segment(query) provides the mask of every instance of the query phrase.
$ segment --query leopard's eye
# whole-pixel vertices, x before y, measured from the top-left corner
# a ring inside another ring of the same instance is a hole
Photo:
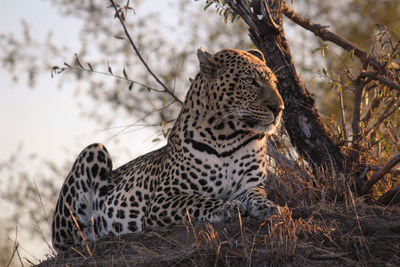
[[[245,78],[244,81],[245,83],[251,85],[256,85],[254,86],[258,85],[257,81],[253,78],[249,77],[247,78]]]

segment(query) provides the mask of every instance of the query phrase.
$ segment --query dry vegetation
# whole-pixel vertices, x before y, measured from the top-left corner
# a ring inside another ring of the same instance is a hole
[[[346,182],[330,180],[318,182],[309,175],[305,178],[277,168],[276,172],[281,172],[279,181],[273,177],[269,180],[270,197],[279,203],[286,203],[290,206],[282,209],[282,213],[264,222],[260,222],[248,217],[238,218],[222,224],[196,223],[188,222],[184,225],[172,226],[168,229],[149,230],[139,233],[130,234],[118,237],[108,237],[97,240],[85,249],[73,250],[66,254],[50,257],[38,266],[193,266],[291,266],[295,265],[310,266],[374,266],[400,266],[400,208],[380,206],[366,203],[365,199],[354,197]]]
[[[369,266],[398,266],[400,262],[400,223],[397,218],[400,214],[399,210],[389,209],[382,207],[362,205],[349,206],[337,205],[318,205],[293,209],[293,213],[286,211],[282,216],[261,224],[249,218],[245,218],[219,225],[203,224],[198,224],[186,226],[177,226],[170,229],[132,234],[119,237],[109,237],[98,240],[90,246],[90,254],[87,250],[76,252],[72,251],[68,254],[50,258],[38,266],[161,266],[169,265],[220,266],[288,266],[296,265],[311,266],[341,266],[345,265],[352,266],[362,265]]]

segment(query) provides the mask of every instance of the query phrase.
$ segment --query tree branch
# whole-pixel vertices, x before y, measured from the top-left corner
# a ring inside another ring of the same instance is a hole
[[[396,100],[392,100],[389,104],[388,103],[385,110],[382,114],[381,117],[377,120],[373,126],[366,131],[364,135],[367,136],[375,129],[379,127],[379,125],[396,111],[400,106],[400,102],[397,102]],[[396,101],[397,103],[395,106]]]
[[[365,127],[368,127],[370,122],[372,118],[372,116],[374,112],[381,104],[383,100],[383,97],[376,95],[373,100],[372,103],[369,108],[366,114],[362,119],[363,124],[364,122]]]
[[[264,17],[268,17],[268,21],[272,24],[271,25],[275,30],[280,31],[282,30],[281,26],[275,22],[274,18],[272,17],[270,9],[268,3],[264,0],[262,2],[264,6],[264,8],[261,8],[261,11]]]
[[[378,202],[385,205],[394,205],[400,203],[400,184],[388,191],[379,198]]]
[[[155,80],[164,88],[164,92],[168,94],[177,102],[181,104],[183,103],[173,92],[167,85],[163,83],[159,77],[152,71],[142,56],[130,35],[128,31],[125,23],[123,18],[121,16],[120,11],[117,7],[113,0],[110,0],[111,3],[116,13],[115,15],[119,20],[124,30],[124,32],[130,43],[133,49],[146,69]]]
[[[400,85],[397,84],[385,77],[379,74],[377,73],[379,72],[373,72],[361,71],[363,72],[359,75],[362,77],[367,77],[372,79],[373,80],[377,80],[390,87],[400,92]]]
[[[400,153],[398,153],[392,157],[383,167],[376,172],[374,174],[362,187],[359,193],[360,195],[364,195],[369,193],[371,190],[374,184],[384,177],[384,175],[388,173],[392,168],[400,162]]]
[[[344,139],[347,143],[348,140],[347,135],[346,124],[345,111],[343,97],[343,91],[341,88],[338,93],[339,95],[339,104],[340,108],[341,122],[341,126],[343,134]]]
[[[400,203],[400,184],[398,184],[398,185],[394,187],[381,196],[378,200],[378,202],[384,205],[395,205]]]
[[[391,175],[396,176],[400,176],[400,168],[392,168],[389,172]],[[383,167],[383,165],[371,165],[373,166],[369,166],[370,170],[375,171],[377,171]]]
[[[128,81],[126,82],[137,84],[146,88],[153,91],[161,93],[166,91],[163,90],[154,88],[147,85],[143,83],[133,80],[130,79],[123,76],[108,72],[99,71],[92,69],[93,68],[88,69],[83,66],[75,67],[71,66],[65,63],[63,64],[67,67],[62,67],[54,66],[52,70],[52,75],[53,77],[53,73],[59,74],[64,71],[66,70],[77,71],[83,71],[83,72],[99,74],[107,76],[111,76],[119,80]]]
[[[315,171],[319,168],[329,169],[333,173],[339,173],[343,172],[346,158],[338,146],[334,144],[324,125],[315,105],[313,97],[297,74],[292,58],[289,46],[284,33],[282,22],[282,8],[284,4],[282,0],[274,1],[255,0],[251,2],[251,9],[249,6],[249,1],[243,0],[226,0],[226,2],[233,11],[240,16],[249,26],[249,36],[255,45],[264,55],[268,60],[268,64],[275,72],[278,79],[277,87],[285,103],[285,109],[283,116],[285,127],[292,143]],[[320,155],[330,155],[325,157]],[[268,8],[268,10],[262,10]]]
[[[352,131],[353,131],[352,144],[351,161],[352,159],[353,164],[359,164],[360,160],[360,150],[361,148],[360,141],[362,137],[361,134],[361,111],[362,97],[367,81],[359,75],[355,82],[355,90],[353,110]],[[370,58],[369,55],[363,63],[363,70],[367,70],[369,65]]]
[[[305,180],[309,180],[309,175],[306,174],[295,161],[291,160],[283,155],[276,149],[274,144],[273,143],[269,138],[267,141],[268,150],[267,148],[267,154],[275,160],[276,164],[284,168],[292,170],[292,171]]]
[[[318,24],[316,24],[309,20],[303,17],[294,11],[285,3],[283,3],[283,8],[282,10],[283,14],[295,23],[304,28],[312,32],[323,40],[332,42],[339,46],[348,51],[353,51],[355,56],[357,56],[363,63],[368,57],[368,53],[364,51],[357,47],[349,41],[342,37],[326,29],[329,26],[325,26]],[[370,63],[376,70],[386,72],[390,72],[384,68],[386,65],[382,64],[376,59],[374,57],[370,57]]]
[[[364,89],[366,83],[360,78],[358,78],[356,82],[353,109],[352,130],[353,134],[352,141],[352,146],[351,159],[353,163],[358,164],[360,160],[360,148],[361,148],[359,143],[361,138],[361,125],[360,121],[361,117],[361,108],[362,96]]]

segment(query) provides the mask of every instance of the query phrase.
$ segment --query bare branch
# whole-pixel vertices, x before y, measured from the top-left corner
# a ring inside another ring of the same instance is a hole
[[[395,205],[400,203],[400,184],[399,184],[384,194],[379,198],[378,202],[385,205]]]
[[[113,0],[110,0],[111,3],[116,13],[115,15],[119,20],[124,30],[124,32],[128,39],[133,49],[146,69],[157,82],[158,83],[163,87],[165,92],[171,96],[175,101],[181,104],[183,103],[173,92],[167,85],[163,83],[159,77],[152,71],[144,59],[141,54],[130,35],[128,31],[125,23],[123,18],[121,16],[120,11],[117,7]]]
[[[353,164],[358,164],[360,160],[360,148],[361,150],[360,141],[362,137],[361,134],[361,110],[362,96],[367,82],[359,75],[355,82],[355,90],[353,110],[352,129],[353,133],[352,144],[351,161],[352,159]],[[369,63],[369,55],[365,61],[364,60],[363,66],[363,70],[367,70]]]
[[[355,88],[355,92],[353,108],[352,133],[353,131],[352,144],[352,149],[353,149],[351,158],[354,163],[358,163],[359,161],[358,156],[359,158],[359,145],[357,145],[361,138],[361,127],[360,118],[361,110],[362,94],[364,90],[365,82],[361,81],[358,81]]]
[[[373,126],[365,132],[365,136],[367,136],[375,129],[385,120],[397,110],[400,106],[400,102],[395,101],[397,100],[392,100],[387,106],[385,110],[382,114],[381,116]],[[395,102],[397,102],[397,103],[394,107]]]
[[[117,136],[128,133],[127,129],[128,129],[134,126],[138,126],[137,123],[144,120],[155,112],[159,112],[167,108],[176,102],[175,101],[174,99],[173,101],[166,105],[160,108],[158,108],[146,114],[142,117],[138,119],[134,122],[128,125],[120,127],[120,130],[105,140],[108,141],[116,137]],[[154,124],[152,125],[142,125],[143,128],[149,127],[160,126],[162,125],[159,125]],[[174,121],[176,120],[170,120],[172,121],[167,121],[164,123],[169,123]],[[109,128],[105,130],[109,130],[113,128]]]
[[[343,134],[344,139],[347,143],[348,140],[347,135],[346,124],[345,111],[343,97],[343,92],[341,88],[339,91],[339,102],[340,106],[341,122],[341,126]]]
[[[280,153],[275,147],[273,143],[270,139],[267,140],[268,150],[268,155],[274,159],[277,165],[278,165],[284,168],[292,170],[292,171],[305,180],[309,180],[309,175],[306,174],[295,161],[291,160]]]
[[[383,100],[383,97],[376,95],[373,100],[372,103],[369,108],[366,114],[363,118],[362,121],[366,127],[368,126],[370,121],[372,118],[373,113],[381,104]]]
[[[271,14],[271,12],[268,3],[264,0],[260,0],[262,1],[265,8],[260,10],[262,11],[264,17],[268,17],[268,19],[272,26],[275,30],[280,31],[282,30],[280,25],[276,23]]]
[[[250,8],[247,3],[241,0],[236,0],[238,1],[227,1],[228,5],[232,8],[233,11],[240,15],[241,18],[249,25],[251,29],[258,29],[258,27],[255,23],[254,20],[254,14],[252,13]],[[255,34],[259,35],[259,30],[255,31]]]
[[[362,187],[359,193],[360,195],[364,195],[369,193],[371,190],[374,184],[384,177],[385,173],[386,174],[395,166],[400,162],[400,153],[397,153],[380,169],[376,172],[373,175]]]
[[[400,92],[400,85],[395,83],[389,79],[379,74],[377,73],[379,72],[370,72],[364,71],[361,73],[361,77],[368,77],[374,80],[377,80],[390,87],[394,89],[395,89]]]
[[[350,52],[353,51],[355,56],[357,56],[363,63],[368,57],[368,53],[364,51],[357,47],[349,41],[342,37],[326,29],[329,26],[325,26],[318,24],[316,24],[309,20],[303,17],[294,11],[284,2],[282,10],[283,14],[295,23],[304,28],[312,32],[323,40],[332,42],[346,50]],[[370,57],[370,64],[377,70],[385,72],[390,72],[384,67],[386,66],[373,57]]]
[[[393,168],[388,172],[392,175],[395,176],[399,176],[400,174],[400,168]],[[383,167],[383,165],[371,165],[373,166],[369,166],[370,170],[375,171],[377,171]]]
[[[53,67],[53,73],[57,73],[58,74],[66,70],[80,71],[99,74],[107,76],[111,76],[119,80],[123,80],[132,83],[137,84],[146,88],[153,91],[162,93],[166,91],[163,90],[154,88],[147,85],[143,83],[133,80],[130,79],[123,76],[114,74],[114,73],[99,71],[94,70],[92,66],[88,69],[83,67],[74,67],[67,64],[65,64],[66,66],[65,68],[61,68],[57,67],[58,66]]]

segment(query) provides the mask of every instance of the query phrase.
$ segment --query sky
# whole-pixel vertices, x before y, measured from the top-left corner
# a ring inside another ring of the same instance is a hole
[[[117,155],[114,167],[118,166],[138,156],[163,145],[165,141],[152,144],[152,139],[158,136],[156,130],[147,128],[135,130],[118,137],[119,142],[115,142],[111,137],[118,132],[119,128],[110,130],[104,129],[93,121],[82,117],[72,87],[70,91],[66,85],[60,90],[58,86],[60,75],[52,79],[49,73],[38,76],[36,88],[30,89],[24,81],[13,83],[5,70],[0,66],[0,148],[0,165],[8,160],[19,148],[23,159],[28,159],[30,155],[34,154],[41,159],[54,161],[58,166],[74,159],[85,146],[95,142],[100,142],[105,144],[111,155]],[[60,16],[59,12],[52,6],[50,1],[30,0],[0,0],[0,33],[22,33],[21,22],[23,18],[31,28],[31,35],[36,39],[43,40],[49,30],[53,31],[55,43],[66,44],[73,49],[74,44],[78,42],[80,23],[77,19]],[[18,233],[18,239],[21,246],[20,253],[35,263],[39,259],[44,259],[44,254],[49,252],[45,243],[31,237],[26,233]],[[150,8],[154,10],[166,10],[166,0],[154,7]],[[113,126],[118,127],[131,124],[133,119],[127,121],[119,121]],[[6,203],[0,203],[0,213],[4,216],[8,209]],[[7,177],[1,177],[0,171],[0,190],[7,182]],[[89,106],[94,103],[88,98],[83,100]],[[24,162],[23,168],[29,168],[32,162]],[[56,177],[60,186],[65,177]],[[54,65],[61,65],[63,62],[54,62]],[[146,4],[142,10],[146,13]],[[172,10],[167,17],[173,15]],[[34,176],[32,164],[32,171],[30,175]],[[13,240],[13,236],[8,237]]]
[[[36,153],[55,160],[59,163],[64,160],[59,156],[66,152],[72,154],[80,153],[77,151],[69,151],[70,148],[83,147],[93,142],[104,142],[116,132],[99,128],[93,121],[82,118],[77,102],[74,98],[74,89],[68,90],[65,85],[61,91],[58,87],[60,76],[50,77],[50,72],[46,75],[41,75],[34,89],[27,88],[27,84],[22,81],[15,84],[10,79],[7,72],[0,68],[0,79],[2,88],[0,92],[0,123],[5,130],[0,131],[0,140],[2,148],[0,152],[0,162],[8,159],[10,154],[14,152],[18,146],[22,145],[23,153]],[[79,43],[78,38],[80,24],[78,20],[59,15],[56,9],[47,1],[34,1],[28,0],[14,1],[0,0],[0,33],[12,32],[17,33],[22,33],[21,19],[26,20],[31,27],[33,38],[44,39],[49,29],[53,31],[55,43],[66,44],[73,49],[74,44]],[[148,138],[148,133],[144,134],[136,130],[127,137],[131,140],[137,140],[137,144],[146,143],[144,139],[137,138],[146,135]],[[132,144],[137,155],[143,154],[149,148]],[[118,165],[122,164],[126,159],[120,156]],[[54,65],[61,65],[63,62],[54,62]],[[112,155],[113,146],[108,147]],[[117,147],[114,152],[118,153],[119,149]],[[83,101],[91,102],[89,98]],[[124,125],[131,123],[127,121]],[[113,125],[117,127],[122,125]]]

